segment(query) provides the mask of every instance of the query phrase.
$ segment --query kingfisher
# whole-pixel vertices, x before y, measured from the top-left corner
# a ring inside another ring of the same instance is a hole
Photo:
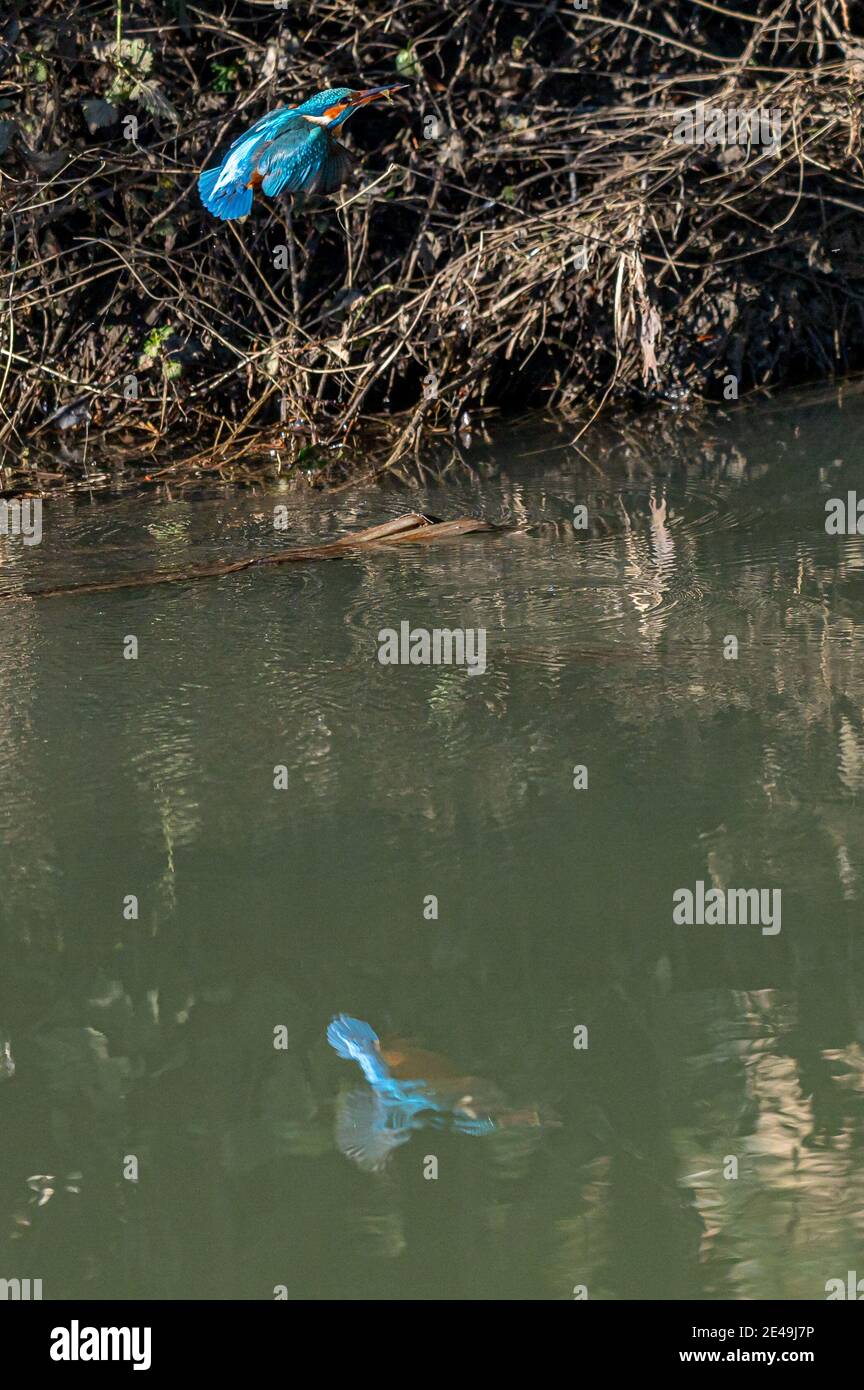
[[[557,1122],[534,1107],[518,1110],[509,1109],[502,1093],[493,1084],[469,1077],[460,1077],[447,1058],[398,1040],[384,1046],[369,1023],[341,1013],[332,1020],[327,1030],[327,1040],[340,1057],[356,1061],[370,1087],[343,1095],[337,1104],[336,1141],[340,1150],[366,1172],[382,1170],[394,1149],[409,1140],[414,1130],[447,1123],[463,1134],[478,1136],[504,1129],[546,1126]]]
[[[322,91],[297,106],[279,108],[263,117],[235,140],[219,165],[201,172],[197,185],[203,205],[220,220],[231,220],[245,216],[251,209],[254,191],[259,188],[270,198],[282,191],[328,193],[339,187],[345,180],[354,158],[331,134],[359,108],[407,87],[406,83],[359,90],[338,88]]]

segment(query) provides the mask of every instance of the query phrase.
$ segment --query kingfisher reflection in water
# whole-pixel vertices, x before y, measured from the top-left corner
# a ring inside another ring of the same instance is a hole
[[[473,1077],[459,1077],[445,1057],[397,1041],[385,1047],[369,1024],[341,1013],[328,1025],[327,1040],[340,1057],[357,1061],[370,1088],[355,1090],[339,1098],[336,1117],[336,1141],[340,1150],[366,1171],[381,1170],[395,1148],[409,1140],[413,1131],[431,1126],[449,1126],[465,1134],[477,1136],[508,1128],[536,1126],[556,1122],[542,1118],[538,1109],[529,1108],[518,1111],[508,1109],[504,1097],[494,1085]]]

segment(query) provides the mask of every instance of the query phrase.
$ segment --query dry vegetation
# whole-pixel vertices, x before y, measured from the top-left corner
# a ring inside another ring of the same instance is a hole
[[[0,62],[0,409],[3,488],[46,487],[81,476],[96,458],[143,461],[153,477],[275,470],[319,483],[421,465],[430,442],[458,452],[490,411],[539,406],[572,420],[577,437],[611,403],[721,399],[729,374],[746,390],[840,373],[864,364],[864,177],[861,130],[864,36],[847,0],[674,0],[504,3],[500,0],[310,0],[306,3],[79,0],[37,0],[4,23]],[[383,83],[398,73],[412,84],[406,100],[362,112],[347,129],[363,172],[334,199],[259,201],[244,223],[219,224],[198,204],[196,173],[262,112],[330,85]],[[676,142],[676,121],[702,101],[710,108],[781,111],[781,146]]]

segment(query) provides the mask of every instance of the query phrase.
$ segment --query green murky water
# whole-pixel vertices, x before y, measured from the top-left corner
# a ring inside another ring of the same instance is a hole
[[[864,1267],[864,955],[860,936],[864,864],[864,537],[826,535],[825,501],[861,484],[862,404],[776,406],[696,429],[682,416],[668,448],[635,437],[587,460],[538,428],[472,450],[477,471],[411,494],[359,490],[295,500],[276,493],[46,505],[41,546],[0,539],[4,587],[82,581],[328,538],[415,507],[516,523],[528,531],[154,589],[0,606],[0,1252],[0,1277],[42,1278],[44,1297],[158,1298],[456,1299],[633,1298],[823,1298],[826,1281]],[[378,1171],[360,1165],[336,1131],[352,1101],[371,1099],[361,1071],[327,1046],[326,1025],[340,1011],[439,1054],[493,1123],[476,1135],[443,1118],[411,1128]],[[487,670],[379,664],[378,630],[411,626],[485,629]],[[781,890],[782,929],[673,923],[673,893],[696,886]],[[289,500],[291,531],[273,536],[273,505]],[[588,529],[573,530],[575,505],[588,506]]]

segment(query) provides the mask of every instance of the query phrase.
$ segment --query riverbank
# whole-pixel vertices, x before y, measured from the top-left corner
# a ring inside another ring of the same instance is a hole
[[[299,8],[239,7],[229,20],[185,6],[71,5],[58,20],[44,0],[7,28],[0,56],[0,156],[4,266],[0,282],[3,491],[103,484],[119,465],[152,479],[164,468],[243,479],[265,472],[324,487],[388,471],[415,476],[429,454],[467,458],[491,414],[534,408],[567,422],[584,445],[593,420],[623,406],[695,408],[703,401],[737,401],[753,391],[841,375],[864,365],[864,250],[860,110],[864,87],[864,39],[853,34],[845,0],[814,4],[805,20],[761,2],[751,12],[694,4],[641,6],[637,20],[610,3],[587,10],[448,1],[394,10],[376,0],[339,20],[318,0]],[[223,225],[203,212],[195,191],[196,173],[263,112],[332,84],[385,81],[397,74],[412,86],[390,106],[365,112],[348,135],[363,170],[335,199],[259,201],[245,222]]]

